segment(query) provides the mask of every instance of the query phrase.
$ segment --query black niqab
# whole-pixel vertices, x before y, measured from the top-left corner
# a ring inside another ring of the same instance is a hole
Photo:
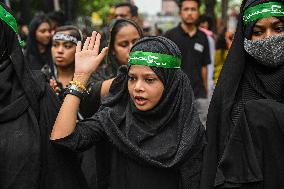
[[[239,15],[237,30],[234,36],[233,42],[216,87],[210,104],[207,122],[207,127],[208,144],[206,148],[203,163],[203,167],[201,183],[201,188],[206,189],[213,188],[217,180],[221,180],[216,175],[218,165],[223,155],[224,150],[228,142],[235,125],[237,123],[244,108],[244,104],[250,100],[267,99],[274,99],[283,102],[283,92],[282,94],[284,83],[284,74],[282,66],[275,69],[268,68],[261,65],[254,59],[245,52],[244,47],[244,37],[251,38],[251,30],[255,22],[245,27],[242,18],[246,8],[265,2],[269,2],[266,0],[249,0],[243,2],[240,9],[241,11]]]

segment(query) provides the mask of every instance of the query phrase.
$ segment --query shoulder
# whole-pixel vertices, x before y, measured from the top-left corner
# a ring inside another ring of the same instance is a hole
[[[179,26],[177,26],[167,31],[166,32],[164,35],[164,37],[171,37],[178,33],[179,33]]]
[[[284,104],[278,102],[274,100],[268,99],[262,99],[260,100],[252,100],[246,103],[245,105],[244,112],[249,123],[256,125],[262,126],[267,125],[279,125],[284,123]]]

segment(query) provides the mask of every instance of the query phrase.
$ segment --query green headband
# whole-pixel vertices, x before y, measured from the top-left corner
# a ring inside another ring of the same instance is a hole
[[[136,51],[134,52],[130,52],[128,63],[131,65],[143,65],[151,67],[174,68],[180,68],[181,63],[181,59],[178,57],[166,54],[155,53],[151,52]]]
[[[7,11],[0,5],[0,16],[1,20],[3,20],[6,24],[10,26],[14,32],[18,35],[18,29],[17,22],[13,15]],[[23,46],[24,44],[24,42],[22,41],[20,41],[20,45]]]
[[[247,9],[244,13],[243,20],[245,25],[246,25],[257,20],[274,16],[284,16],[284,7],[283,3],[277,2],[268,2],[270,3],[265,3],[254,6]]]

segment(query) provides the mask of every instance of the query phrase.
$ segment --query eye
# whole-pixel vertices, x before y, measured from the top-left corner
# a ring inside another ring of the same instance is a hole
[[[277,26],[275,29],[275,31],[279,32],[279,33],[284,31],[284,25],[279,25],[281,26]]]
[[[157,79],[155,78],[147,78],[144,80],[148,83],[152,83]]]
[[[58,47],[58,44],[57,43],[52,43],[52,47],[56,47],[54,48]]]
[[[263,31],[261,30],[253,30],[253,31],[252,35],[257,36],[259,36],[263,34]]]
[[[137,80],[136,79],[136,78],[132,76],[128,76],[128,80],[131,81]]]
[[[123,42],[118,45],[122,47],[126,47],[130,44],[127,42]]]
[[[64,47],[67,49],[69,49],[73,47],[73,46],[69,44],[65,44]]]

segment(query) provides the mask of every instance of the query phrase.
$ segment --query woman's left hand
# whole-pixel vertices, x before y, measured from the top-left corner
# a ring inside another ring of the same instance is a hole
[[[82,45],[81,42],[78,43],[76,48],[75,61],[75,69],[74,78],[78,78],[79,76],[79,80],[85,80],[87,81],[82,81],[83,83],[87,82],[88,78],[90,77],[92,73],[96,71],[99,65],[103,59],[106,54],[108,48],[106,46],[99,54],[99,50],[101,35],[95,31],[93,33],[92,31],[92,36],[87,38],[82,49]]]

